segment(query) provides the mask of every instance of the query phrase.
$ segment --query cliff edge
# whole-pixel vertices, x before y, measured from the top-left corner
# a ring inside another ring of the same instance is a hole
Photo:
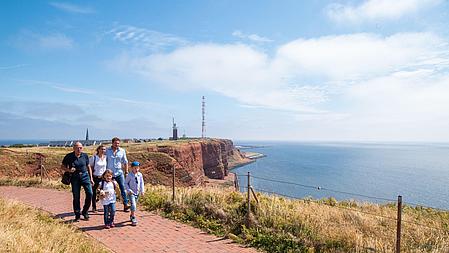
[[[128,160],[131,161],[138,160],[141,164],[141,171],[145,178],[146,182],[154,184],[162,184],[167,185],[171,184],[173,166],[176,170],[176,184],[186,186],[201,185],[208,179],[224,179],[233,167],[250,162],[251,160],[245,157],[239,150],[235,148],[232,141],[227,139],[186,139],[188,140],[168,141],[157,141],[145,143],[123,143],[122,146],[127,150]],[[70,148],[36,147],[28,148],[0,148],[0,176],[15,177],[32,176],[39,175],[40,171],[39,168],[40,157],[42,157],[42,164],[44,165],[46,174],[51,178],[58,178],[61,173],[59,169],[63,156],[73,149]],[[94,152],[95,147],[87,147],[83,150],[91,156]]]

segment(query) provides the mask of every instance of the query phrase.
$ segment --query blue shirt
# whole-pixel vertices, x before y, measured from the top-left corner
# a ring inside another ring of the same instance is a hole
[[[111,169],[114,174],[114,176],[118,176],[122,174],[123,174],[122,168],[122,164],[127,164],[128,162],[126,155],[126,151],[123,149],[119,147],[115,154],[111,147],[110,147],[106,150],[107,164],[107,169]]]
[[[131,193],[132,194],[136,195],[140,195],[145,193],[144,182],[143,175],[139,172],[138,172],[135,174],[131,171],[127,176],[125,180],[125,185],[126,191]]]

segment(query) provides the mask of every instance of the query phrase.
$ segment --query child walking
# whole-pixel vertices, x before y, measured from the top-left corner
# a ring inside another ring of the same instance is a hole
[[[144,182],[142,173],[139,172],[140,168],[140,163],[137,161],[135,161],[131,163],[131,171],[127,176],[125,180],[125,187],[129,197],[131,205],[131,210],[130,219],[132,223],[133,227],[137,225],[137,220],[135,214],[137,202],[139,196],[145,193]]]
[[[115,226],[114,223],[114,218],[116,210],[116,206],[115,205],[117,197],[116,198],[117,194],[120,194],[118,185],[113,179],[113,172],[108,169],[103,173],[103,179],[100,184],[100,191],[99,193],[101,202],[104,208],[104,220],[105,228],[108,229]]]

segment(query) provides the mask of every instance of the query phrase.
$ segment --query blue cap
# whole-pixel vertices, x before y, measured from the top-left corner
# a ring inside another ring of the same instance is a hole
[[[141,166],[140,165],[140,163],[138,161],[134,161],[131,163],[131,167]]]

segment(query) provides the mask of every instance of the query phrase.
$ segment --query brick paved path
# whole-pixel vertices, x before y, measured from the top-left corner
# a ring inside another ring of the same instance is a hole
[[[207,253],[230,252],[241,252],[243,253],[258,252],[254,249],[245,247],[232,242],[232,241],[207,234],[198,229],[173,221],[163,218],[153,213],[142,211],[137,211],[138,226],[132,227],[129,221],[129,213],[124,213],[122,207],[124,206],[118,203],[115,221],[116,227],[108,230],[104,229],[103,218],[103,212],[94,213],[90,213],[90,221],[82,221],[73,224],[99,241],[115,252],[203,252]],[[60,218],[68,222],[74,219],[72,211],[72,197],[71,192],[48,189],[15,187],[10,187],[2,186],[0,189],[0,197],[8,199],[14,199],[49,212]]]

